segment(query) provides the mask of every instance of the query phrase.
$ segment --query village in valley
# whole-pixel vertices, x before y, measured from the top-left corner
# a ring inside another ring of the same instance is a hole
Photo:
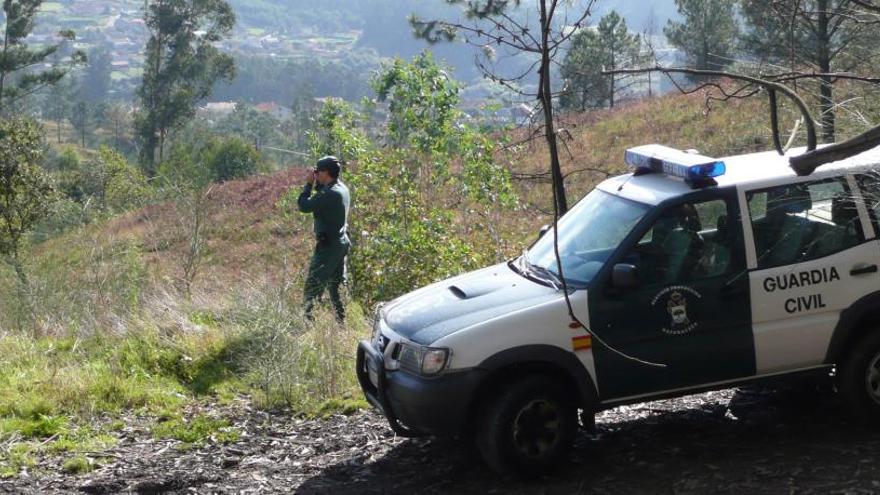
[[[128,96],[140,82],[145,59],[143,51],[150,34],[144,22],[144,2],[137,0],[65,0],[43,3],[34,29],[27,39],[27,43],[34,46],[47,45],[58,41],[60,30],[73,30],[77,38],[67,49],[78,49],[88,53],[103,49],[111,55],[112,80],[110,95]],[[287,33],[261,26],[251,26],[239,21],[231,36],[216,43],[221,50],[234,55],[241,54],[264,57],[282,62],[306,60],[317,56],[330,60],[337,58],[353,48],[361,36],[361,31],[353,29],[328,35],[313,32],[314,28],[306,28],[295,33]],[[257,110],[280,120],[289,118],[291,111],[288,107],[274,102],[264,102],[255,106]],[[232,101],[204,104],[200,114],[222,117],[234,110]]]

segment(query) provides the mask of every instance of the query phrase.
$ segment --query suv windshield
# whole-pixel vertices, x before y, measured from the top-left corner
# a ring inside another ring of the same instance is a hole
[[[559,220],[559,232],[558,236],[559,252],[566,281],[580,287],[588,284],[613,252],[648,211],[650,206],[621,198],[595,189]],[[526,269],[532,268],[536,275],[543,279],[558,278],[558,268],[554,250],[554,239],[553,230],[551,229],[531,247],[521,260]],[[551,272],[553,277],[543,276],[541,272]],[[557,280],[548,280],[553,286]]]

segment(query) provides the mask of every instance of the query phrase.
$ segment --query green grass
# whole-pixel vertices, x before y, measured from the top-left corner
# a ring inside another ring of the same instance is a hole
[[[133,327],[123,335],[102,334],[83,337],[34,337],[13,333],[0,336],[0,441],[11,441],[12,448],[0,452],[0,477],[13,477],[24,471],[42,470],[35,459],[64,456],[62,470],[74,475],[91,471],[102,452],[116,444],[119,431],[128,427],[124,417],[146,418],[138,427],[148,427],[153,437],[179,440],[184,449],[209,442],[228,443],[239,441],[241,433],[225,417],[205,414],[188,415],[189,410],[203,401],[230,405],[241,394],[251,394],[265,408],[288,408],[304,416],[315,417],[352,413],[367,404],[356,398],[357,387],[348,352],[367,326],[359,321],[346,328],[335,326],[328,311],[320,315],[319,324],[309,328],[287,311],[273,312],[262,305],[217,312],[201,309],[188,312],[183,319],[199,323],[200,331],[186,332]],[[356,305],[351,313],[362,319]]]
[[[191,444],[201,444],[211,440],[221,443],[231,443],[239,440],[240,434],[235,430],[227,419],[215,419],[201,414],[189,420],[178,418],[169,419],[158,423],[152,428],[152,434],[157,438],[168,438]]]
[[[0,452],[0,478],[9,478],[17,476],[23,469],[30,469],[36,466],[36,460],[33,454],[34,447],[28,443],[18,443],[11,446],[7,452]]]
[[[327,400],[320,404],[318,407],[310,416],[326,419],[334,415],[350,415],[362,409],[366,409],[370,407],[369,403],[364,398],[354,398],[350,397],[332,398]]]
[[[0,435],[4,434],[17,433],[26,439],[49,438],[65,432],[68,424],[68,419],[62,416],[46,416],[40,415],[36,417],[17,417],[13,416],[0,419]]]
[[[83,474],[91,471],[95,468],[89,459],[81,455],[76,455],[65,460],[62,466],[62,470],[67,473],[76,475],[79,474]]]

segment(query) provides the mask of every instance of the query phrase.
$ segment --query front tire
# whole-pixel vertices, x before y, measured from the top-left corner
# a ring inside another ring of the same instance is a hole
[[[862,422],[875,424],[880,423],[880,331],[875,331],[859,341],[850,351],[840,368],[840,376],[838,386],[840,393],[848,408],[855,418]]]
[[[571,398],[572,392],[548,376],[538,375],[520,379],[511,383],[498,394],[484,404],[477,440],[477,444],[483,458],[494,471],[504,474],[514,474],[522,476],[534,476],[548,471],[558,466],[567,459],[577,428],[577,406]]]

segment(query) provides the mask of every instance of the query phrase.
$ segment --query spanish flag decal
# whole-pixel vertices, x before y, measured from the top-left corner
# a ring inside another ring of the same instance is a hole
[[[587,350],[592,347],[592,339],[591,335],[584,335],[582,336],[572,337],[572,345],[573,351]]]

